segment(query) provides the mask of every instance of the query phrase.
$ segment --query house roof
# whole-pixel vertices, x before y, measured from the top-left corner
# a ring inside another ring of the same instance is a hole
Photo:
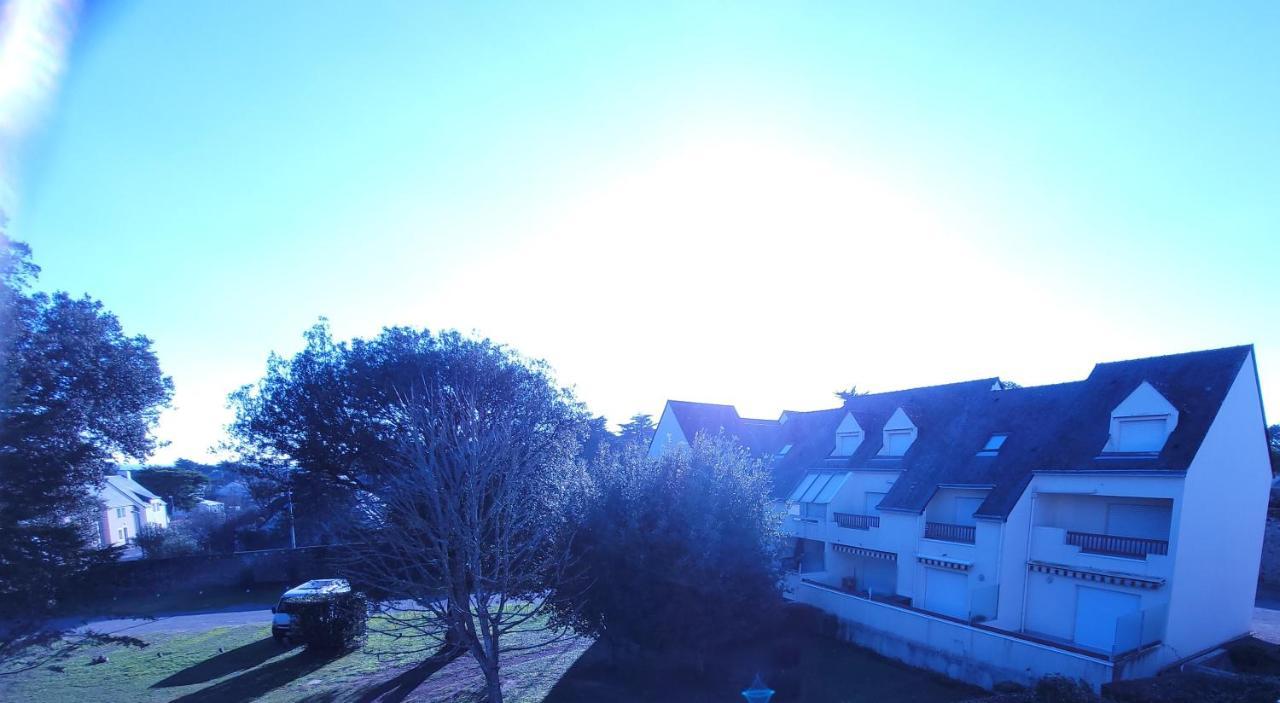
[[[99,500],[108,501],[111,491],[121,495],[132,501],[145,506],[154,500],[164,501],[137,482],[128,477],[119,475],[112,475],[105,478],[103,486],[99,491]]]
[[[682,412],[701,421],[700,428],[714,427],[736,435],[756,453],[773,457],[774,497],[785,497],[809,469],[882,469],[902,472],[880,505],[881,509],[922,512],[940,485],[992,486],[977,515],[1005,518],[1036,471],[1083,471],[1184,470],[1190,465],[1227,392],[1253,347],[1237,347],[1097,364],[1086,379],[1069,383],[1000,390],[994,378],[851,397],[842,407],[808,412],[787,412],[787,422],[729,420],[738,416],[732,406],[680,403]],[[1111,411],[1145,381],[1162,394],[1178,411],[1178,424],[1158,454],[1101,455],[1110,433]],[[901,407],[918,429],[918,437],[902,457],[879,457],[884,424]],[[864,439],[851,457],[833,457],[835,430],[846,414],[852,414],[864,431]],[[977,455],[993,433],[1008,436],[994,456]],[[779,458],[777,451],[788,443],[793,447]],[[771,423],[767,430],[751,423]],[[691,415],[689,405],[702,408]]]
[[[689,442],[701,433],[713,435],[723,432],[734,436],[754,453],[764,453],[774,451],[782,446],[778,441],[780,424],[776,420],[741,418],[733,405],[677,401],[668,401],[668,406]]]

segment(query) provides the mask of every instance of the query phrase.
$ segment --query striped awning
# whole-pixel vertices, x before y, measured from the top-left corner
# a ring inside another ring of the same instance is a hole
[[[1114,572],[1097,571],[1057,564],[1031,561],[1028,565],[1030,571],[1107,584],[1147,589],[1158,589],[1166,582],[1161,578]]]
[[[896,561],[898,557],[896,553],[842,544],[832,544],[833,550],[839,553],[887,560],[892,561]]]
[[[968,562],[933,556],[917,555],[917,560],[921,563],[927,566],[932,566],[961,571],[966,571],[970,569],[972,564]]]

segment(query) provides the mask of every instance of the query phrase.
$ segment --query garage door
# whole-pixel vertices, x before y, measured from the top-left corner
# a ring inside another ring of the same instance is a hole
[[[1077,603],[1075,620],[1074,641],[1081,646],[1110,653],[1114,645],[1117,620],[1122,616],[1138,611],[1140,607],[1140,597],[1136,595],[1098,588],[1079,586],[1077,592]]]
[[[967,586],[967,574],[950,570],[926,568],[925,599],[925,610],[964,619],[968,619]]]

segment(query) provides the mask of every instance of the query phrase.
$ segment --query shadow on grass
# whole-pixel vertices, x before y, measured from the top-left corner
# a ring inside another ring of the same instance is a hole
[[[616,703],[629,703],[649,700],[641,694],[637,695],[628,690],[634,682],[628,674],[638,674],[634,666],[616,667],[607,645],[602,641],[596,641],[581,654],[550,690],[544,699],[544,703],[589,703],[606,700]]]
[[[217,655],[179,671],[152,685],[152,688],[159,688],[191,685],[210,681],[238,671],[250,669],[283,652],[283,648],[271,638],[266,638]]]
[[[740,700],[740,692],[759,673],[767,684],[778,691],[778,699],[799,703],[838,701],[850,703],[948,703],[976,698],[986,694],[980,689],[884,657],[873,652],[823,636],[789,633],[766,634],[749,642],[717,648],[706,663],[705,670],[699,671],[691,657],[670,651],[642,657],[622,657],[615,662],[606,644],[598,640],[569,667],[548,693],[542,703],[647,703],[658,699],[667,703],[693,703]]]
[[[380,684],[361,691],[356,703],[401,703],[420,685],[432,675],[464,653],[463,648],[449,647],[438,650],[435,654],[418,665]]]
[[[253,701],[276,689],[312,672],[345,655],[345,652],[321,652],[303,649],[292,655],[248,670],[234,677],[192,693],[173,699],[173,703],[224,703]]]

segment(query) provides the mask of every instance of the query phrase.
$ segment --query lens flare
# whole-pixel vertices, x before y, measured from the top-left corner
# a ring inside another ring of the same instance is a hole
[[[17,160],[23,143],[45,115],[65,68],[67,54],[80,4],[74,0],[10,0],[0,7],[0,210],[11,210],[16,203]]]

